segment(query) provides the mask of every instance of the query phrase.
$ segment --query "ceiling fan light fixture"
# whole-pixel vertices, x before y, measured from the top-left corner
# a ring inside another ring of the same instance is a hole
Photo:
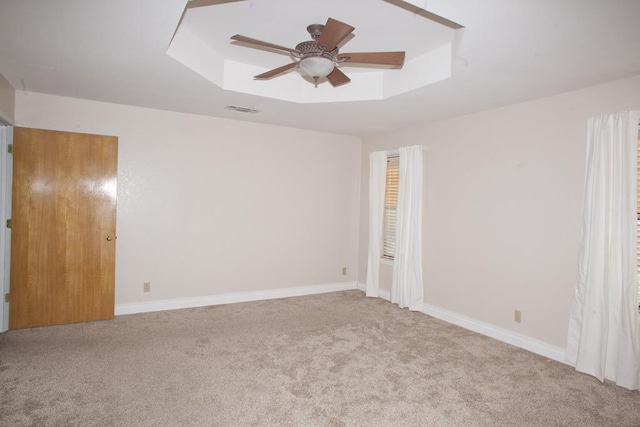
[[[328,75],[333,71],[334,67],[334,63],[332,60],[322,56],[313,56],[302,59],[299,63],[299,67],[300,73],[304,76],[312,78],[315,80],[326,77]]]
[[[313,39],[298,43],[294,49],[285,47],[239,35],[234,35],[231,39],[240,42],[251,44],[259,47],[286,52],[292,57],[293,62],[254,76],[255,80],[266,80],[276,77],[296,68],[305,79],[312,79],[317,89],[320,79],[326,79],[334,87],[340,86],[351,81],[336,65],[349,62],[356,64],[403,67],[405,52],[366,52],[339,54],[339,45],[347,40],[355,28],[332,18],[328,18],[326,25],[316,24],[308,25],[307,30]]]

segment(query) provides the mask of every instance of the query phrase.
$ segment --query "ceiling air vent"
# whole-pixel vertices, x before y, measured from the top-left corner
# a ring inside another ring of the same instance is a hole
[[[228,106],[224,107],[225,109],[245,113],[257,114],[261,111],[254,109],[248,107],[244,107],[232,105],[226,105]]]

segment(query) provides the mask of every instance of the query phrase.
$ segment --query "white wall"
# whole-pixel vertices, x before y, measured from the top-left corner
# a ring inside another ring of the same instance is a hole
[[[360,138],[21,92],[16,97],[16,125],[120,136],[116,297],[117,304],[349,281],[365,281],[368,214],[368,155],[372,151],[416,144],[427,144],[425,255],[425,303],[564,349],[571,301],[573,297],[581,221],[587,117],[640,107],[640,76],[538,100],[365,138],[361,145]],[[513,309],[523,311],[522,324],[513,323]],[[382,266],[383,288],[388,289],[388,267]],[[152,293],[142,294],[142,282],[152,281]],[[347,266],[349,275],[341,276],[341,266]]]
[[[14,119],[15,105],[15,90],[11,84],[7,81],[5,77],[0,74],[0,121],[4,121],[4,122],[9,124],[13,124]]]
[[[587,118],[601,114],[640,108],[640,76],[633,78],[507,107],[365,138],[363,142],[360,230],[359,281],[365,281],[366,267],[369,152],[417,144],[428,145],[426,170],[425,289],[425,303],[565,349],[570,309],[574,291],[581,223]],[[522,324],[513,322],[514,309],[522,310]],[[389,289],[389,283],[382,283],[380,287]]]
[[[16,126],[113,135],[119,136],[116,292],[116,304],[275,289],[300,286],[356,281],[357,265],[361,138],[81,100],[33,93],[19,92],[16,101]],[[152,293],[142,293],[145,281],[152,282]],[[342,276],[342,266],[348,269],[348,275]]]

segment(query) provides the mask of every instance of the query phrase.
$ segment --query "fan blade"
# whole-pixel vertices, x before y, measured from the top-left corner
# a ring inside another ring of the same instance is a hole
[[[340,42],[344,40],[355,28],[349,25],[329,17],[316,44],[319,47],[323,47],[328,51],[334,50]]]
[[[341,71],[336,67],[335,67],[332,72],[328,75],[327,76],[328,81],[335,87],[348,83],[352,80],[348,77]]]
[[[300,53],[294,49],[292,49],[285,47],[273,44],[259,40],[247,37],[240,35],[235,35],[230,38],[233,40],[241,42],[269,48],[273,49],[278,50],[284,51],[291,54],[294,53]]]
[[[253,79],[259,79],[257,80],[265,79],[269,79],[279,75],[293,68],[298,64],[294,62],[277,68],[261,74],[253,77],[255,78]]]
[[[375,52],[353,53],[342,53],[337,56],[337,60],[347,59],[343,62],[351,63],[364,64],[383,65],[402,66],[405,58],[405,52],[397,51],[399,52]]]

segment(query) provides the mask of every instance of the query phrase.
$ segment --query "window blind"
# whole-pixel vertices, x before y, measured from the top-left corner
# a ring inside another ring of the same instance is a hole
[[[384,208],[383,229],[383,249],[382,256],[385,258],[393,259],[395,255],[395,239],[397,211],[398,184],[399,174],[399,158],[396,156],[389,156],[387,162]]]

